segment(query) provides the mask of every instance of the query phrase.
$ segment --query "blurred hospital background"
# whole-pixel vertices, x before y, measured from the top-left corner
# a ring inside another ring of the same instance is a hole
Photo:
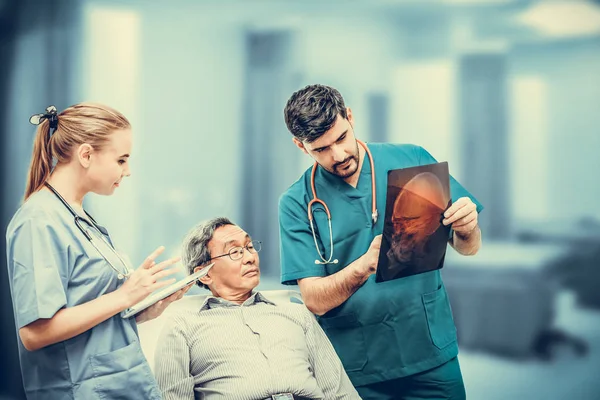
[[[219,215],[229,216],[263,244],[261,289],[279,289],[277,198],[312,162],[293,145],[281,113],[289,94],[309,83],[324,83],[338,88],[355,114],[357,137],[374,142],[416,143],[425,147],[440,161],[448,161],[451,173],[486,206],[480,218],[485,245],[475,258],[456,257],[450,247],[443,272],[458,329],[463,372],[469,399],[600,399],[600,201],[600,1],[470,0],[334,0],[324,1],[226,0],[120,1],[98,0],[0,0],[0,69],[1,223],[3,232],[22,199],[35,129],[27,120],[53,103],[60,111],[73,103],[89,100],[106,103],[122,111],[135,126],[131,176],[111,198],[90,197],[86,206],[137,266],[156,246],[165,245],[169,254],[178,254],[182,237],[196,222]],[[14,324],[2,240],[0,353],[1,399],[23,399]]]

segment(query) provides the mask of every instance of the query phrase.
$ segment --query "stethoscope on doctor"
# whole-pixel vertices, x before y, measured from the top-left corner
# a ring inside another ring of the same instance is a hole
[[[315,246],[321,260],[316,259],[315,264],[325,265],[328,264],[337,264],[339,259],[333,259],[334,248],[333,243],[333,237],[331,219],[331,214],[325,202],[317,197],[315,182],[315,176],[318,165],[316,161],[312,167],[311,178],[311,186],[313,198],[308,204],[307,211]],[[330,244],[330,251],[329,256],[326,260],[321,253],[317,241],[313,219],[312,208],[315,203],[321,204],[324,208],[328,220]],[[373,225],[376,224],[378,217],[378,212],[376,206],[376,187],[374,161],[371,153],[364,141],[356,140],[364,149],[369,159],[371,170],[372,207],[372,217]]]

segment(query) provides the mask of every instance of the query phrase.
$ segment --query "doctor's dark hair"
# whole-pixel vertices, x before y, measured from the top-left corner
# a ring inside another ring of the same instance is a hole
[[[194,268],[207,264],[211,257],[208,247],[209,243],[217,229],[223,226],[235,224],[225,217],[219,217],[202,222],[189,231],[182,243],[182,252],[181,256],[182,262],[190,274],[194,273]],[[208,289],[208,286],[202,283],[198,279],[197,284],[203,288]]]
[[[44,119],[38,126],[35,136],[33,152],[28,174],[27,184],[24,199],[27,200],[31,194],[39,190],[50,176],[55,161],[58,164],[69,162],[75,149],[80,145],[86,143],[90,145],[96,150],[101,150],[108,141],[111,134],[116,130],[129,129],[131,126],[128,120],[119,112],[105,105],[90,103],[79,103],[68,108],[58,114],[57,129],[51,135],[49,119]]]
[[[343,97],[336,89],[325,85],[315,84],[306,87],[293,93],[286,105],[284,111],[284,118],[288,129],[299,141],[311,143],[316,140],[331,128],[335,124],[338,114],[347,120],[347,112]]]

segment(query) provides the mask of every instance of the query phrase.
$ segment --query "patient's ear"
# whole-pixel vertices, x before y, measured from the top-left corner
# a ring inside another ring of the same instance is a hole
[[[208,285],[212,284],[212,279],[208,274],[198,280],[203,284],[208,286]],[[197,272],[203,268],[205,267],[203,266],[199,266],[195,268],[194,269],[194,273]]]

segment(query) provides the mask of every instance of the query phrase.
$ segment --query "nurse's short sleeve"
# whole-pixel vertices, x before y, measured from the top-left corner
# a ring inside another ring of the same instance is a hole
[[[16,229],[12,237],[7,239],[8,249],[7,257],[13,302],[18,328],[21,328],[41,318],[50,318],[59,310],[67,305],[66,291],[68,280],[68,251],[60,241],[51,225],[40,220],[31,219],[26,221]]]
[[[480,214],[484,207],[478,200],[457,181],[455,179],[451,174],[450,177],[450,190],[453,203],[461,197],[469,197],[475,204],[477,208],[477,212]],[[419,165],[426,165],[436,163],[438,162],[429,152],[422,147],[418,146],[417,145],[416,150],[418,152],[417,156],[419,161]]]
[[[281,282],[284,284],[293,285],[297,284],[298,279],[310,277],[323,277],[327,275],[324,266],[315,264],[314,259],[318,256],[306,211],[298,202],[286,193],[279,200],[280,253],[281,261]]]

